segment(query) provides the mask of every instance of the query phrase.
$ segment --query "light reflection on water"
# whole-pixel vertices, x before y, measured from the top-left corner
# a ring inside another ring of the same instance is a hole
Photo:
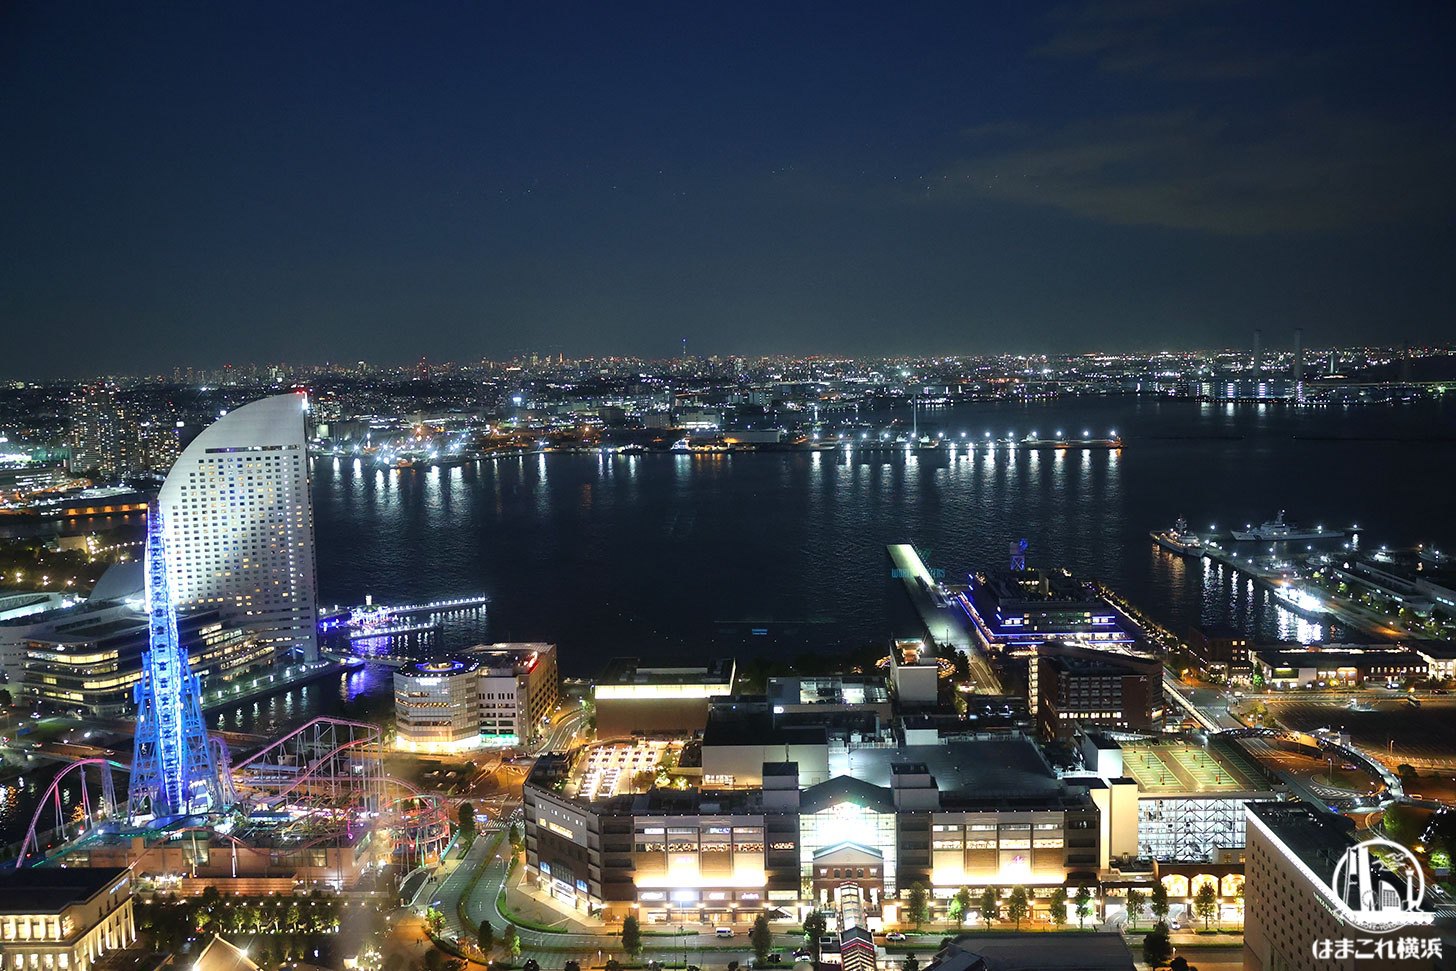
[[[1232,624],[1266,639],[1342,635],[1293,614],[1220,567],[1168,557],[1147,536],[1182,515],[1197,525],[1264,520],[1283,507],[1298,523],[1361,521],[1367,532],[1389,542],[1456,541],[1436,533],[1456,526],[1417,503],[1389,500],[1389,482],[1438,480],[1456,473],[1456,446],[1438,441],[1421,448],[1329,441],[1329,435],[1421,435],[1450,424],[1456,407],[1306,411],[1122,398],[928,410],[920,416],[922,431],[941,423],[959,444],[961,430],[980,447],[920,451],[608,456],[599,453],[519,456],[441,472],[361,470],[352,463],[315,465],[320,585],[326,602],[360,602],[366,592],[387,603],[479,592],[493,597],[482,640],[555,640],[566,674],[592,674],[610,657],[628,653],[650,659],[729,652],[740,657],[862,644],[899,633],[884,548],[889,542],[916,542],[948,579],[1005,563],[1010,542],[1027,537],[1031,564],[1056,565],[1106,581],[1177,632],[1195,623]],[[1059,428],[1123,433],[1125,452],[988,449],[982,436]]]

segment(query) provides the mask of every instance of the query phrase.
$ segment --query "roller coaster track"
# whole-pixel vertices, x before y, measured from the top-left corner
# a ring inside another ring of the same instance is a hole
[[[78,774],[80,784],[81,830],[86,830],[103,818],[100,814],[100,805],[93,807],[86,779],[86,766],[98,766],[102,788],[101,796],[109,814],[119,811],[112,774],[117,771],[127,772],[126,767],[107,758],[87,758],[70,763],[56,775],[38,801],[16,861],[16,869],[23,868],[30,853],[39,854],[37,828],[43,812],[52,807],[57,815],[57,827],[64,834],[66,824],[64,807],[61,800],[61,784],[74,773]]]

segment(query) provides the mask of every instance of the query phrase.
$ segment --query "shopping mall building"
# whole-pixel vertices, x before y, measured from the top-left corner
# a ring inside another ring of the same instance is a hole
[[[561,904],[615,918],[634,912],[644,921],[748,921],[767,907],[798,915],[812,906],[834,906],[845,889],[853,888],[883,922],[895,921],[904,891],[917,882],[932,892],[932,910],[942,912],[959,888],[1024,886],[1033,896],[1035,910],[1045,915],[1055,888],[1094,887],[1115,856],[1136,856],[1137,786],[1129,780],[1077,779],[1073,785],[1058,778],[1036,745],[1023,735],[998,735],[926,745],[827,748],[828,779],[806,785],[798,761],[762,761],[760,788],[704,788],[677,743],[637,739],[604,743],[540,759],[524,787],[528,876]],[[704,746],[702,765],[712,761],[711,733]]]

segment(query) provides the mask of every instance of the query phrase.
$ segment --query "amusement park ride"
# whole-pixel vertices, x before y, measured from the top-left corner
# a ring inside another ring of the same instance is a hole
[[[184,873],[197,878],[254,878],[347,886],[370,868],[398,862],[403,873],[438,856],[449,840],[449,810],[444,800],[384,774],[382,733],[376,725],[318,717],[233,765],[223,736],[207,732],[200,703],[201,683],[177,634],[176,606],[171,594],[164,523],[156,502],[149,507],[146,558],[146,597],[151,633],[136,691],[137,718],[131,767],[100,757],[72,762],[54,778],[35,810],[16,864],[18,868],[54,862],[64,865],[129,866],[139,875]],[[118,802],[115,774],[130,774],[125,806]],[[43,826],[48,812],[54,812],[54,829]]]

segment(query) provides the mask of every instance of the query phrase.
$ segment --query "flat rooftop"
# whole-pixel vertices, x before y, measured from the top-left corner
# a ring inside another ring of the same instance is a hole
[[[1029,933],[988,934],[962,938],[936,955],[925,971],[945,971],[1133,971],[1136,967],[1132,953],[1119,934],[1084,934],[1074,935]]]
[[[1317,810],[1303,802],[1249,802],[1247,811],[1265,825],[1285,847],[1316,875],[1328,882],[1341,858],[1354,843],[1352,822],[1343,816]]]
[[[69,906],[85,902],[129,875],[127,868],[83,868],[37,867],[17,870],[12,867],[0,868],[0,914],[57,914]]]
[[[1212,795],[1270,791],[1270,786],[1246,768],[1239,766],[1231,755],[1213,746],[1207,747],[1183,740],[1121,741],[1123,774],[1136,780],[1142,796],[1163,798],[1180,795]]]
[[[609,663],[605,671],[596,681],[597,686],[612,685],[706,685],[731,684],[736,670],[735,662],[731,659],[719,659],[702,666],[643,666],[637,658],[616,658]]]
[[[1258,649],[1254,652],[1259,659],[1272,666],[1285,667],[1303,667],[1333,664],[1351,664],[1417,662],[1422,659],[1418,653],[1402,645],[1373,644],[1369,645],[1328,645],[1305,647],[1274,647]]]
[[[880,748],[854,748],[844,752],[830,752],[829,760],[830,776],[850,776],[877,786],[890,788],[893,765],[906,763],[923,765],[935,779],[944,803],[951,794],[962,793],[974,799],[1012,797],[1048,797],[1061,794],[1063,786],[1034,743],[1022,736],[1000,736],[952,741],[937,745],[916,745]]]
[[[834,675],[811,677],[780,677],[767,679],[767,700],[774,705],[848,705],[889,703],[889,693],[883,677],[866,675]]]

